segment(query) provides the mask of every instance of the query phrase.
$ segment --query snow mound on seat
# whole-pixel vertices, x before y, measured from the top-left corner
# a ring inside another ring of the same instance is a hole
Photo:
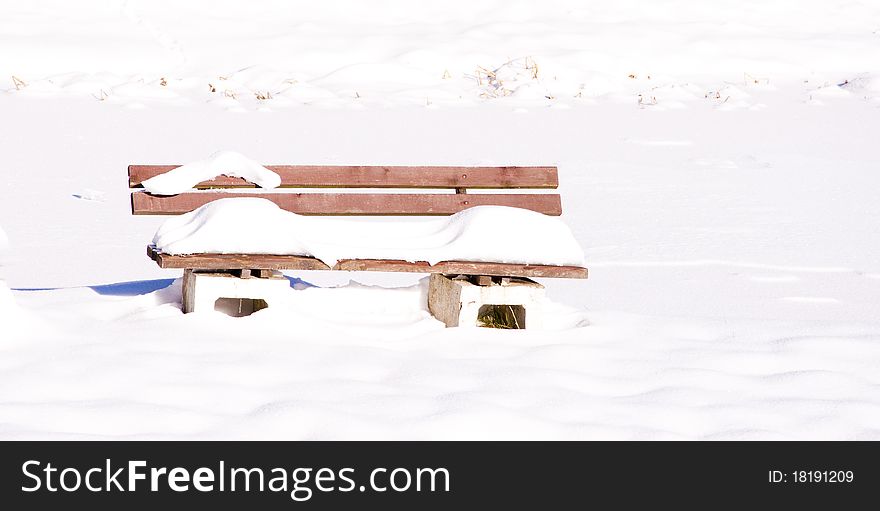
[[[316,257],[330,266],[343,259],[388,259],[435,264],[444,261],[465,261],[584,266],[583,251],[566,225],[559,219],[528,210],[501,206],[477,206],[441,219],[347,219],[303,216],[285,211],[269,200],[258,198],[229,198],[214,201],[186,214],[167,220],[158,230],[153,240],[156,247],[166,253],[180,255],[197,253],[302,255]]]
[[[295,236],[298,220],[272,202],[262,198],[230,198],[213,201],[189,213],[166,220],[153,238],[153,243],[164,252],[173,254],[218,253],[304,254],[308,251]]]
[[[263,188],[277,188],[282,183],[279,175],[240,153],[231,151],[219,151],[205,159],[189,163],[144,181],[142,185],[148,192],[158,195],[175,195],[191,189],[199,183],[223,175],[242,178]]]

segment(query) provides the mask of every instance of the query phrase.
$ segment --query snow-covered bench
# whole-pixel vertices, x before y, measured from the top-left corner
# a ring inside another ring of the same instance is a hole
[[[587,269],[581,264],[533,264],[517,258],[515,252],[543,249],[544,253],[553,252],[546,239],[530,239],[558,226],[539,222],[560,223],[543,215],[558,216],[562,213],[560,194],[525,192],[521,189],[555,189],[559,186],[556,167],[287,166],[266,166],[280,177],[280,189],[268,191],[246,190],[257,186],[242,178],[222,175],[199,182],[192,189],[171,195],[157,195],[141,189],[143,182],[172,170],[176,165],[129,165],[132,213],[136,215],[182,215],[201,208],[199,219],[185,220],[194,225],[176,225],[164,229],[169,232],[192,232],[225,203],[224,215],[229,219],[232,205],[244,216],[224,233],[226,239],[253,238],[253,231],[267,228],[258,222],[279,222],[279,216],[263,217],[254,212],[275,207],[264,201],[215,201],[234,197],[264,198],[286,211],[307,216],[450,216],[476,206],[508,206],[537,212],[541,215],[503,208],[484,208],[482,217],[462,218],[455,228],[473,230],[469,224],[481,219],[485,228],[489,213],[505,219],[502,233],[468,232],[471,239],[485,239],[489,252],[499,254],[494,260],[423,260],[404,249],[381,250],[382,258],[347,257],[344,249],[322,257],[271,252],[271,247],[259,250],[213,249],[208,254],[184,248],[170,250],[174,243],[147,246],[147,254],[162,268],[184,269],[183,294],[184,313],[215,307],[223,300],[237,300],[238,313],[244,314],[266,306],[289,285],[278,270],[310,270],[416,272],[430,274],[428,307],[433,315],[450,326],[475,326],[500,310],[508,310],[516,327],[539,327],[542,321],[540,307],[544,288],[530,278],[587,278]],[[279,224],[279,236],[290,235],[290,230],[326,231],[326,224],[283,230]],[[400,247],[406,246],[407,238],[423,236],[407,230],[395,240]],[[386,236],[396,225],[385,221],[375,236]],[[335,221],[295,217],[301,222],[330,222]],[[530,235],[527,225],[538,217]],[[306,193],[283,188],[314,189]],[[508,216],[518,211],[529,218]],[[252,247],[246,242],[231,246]],[[449,226],[431,227],[438,232]],[[515,245],[503,242],[514,237]],[[467,193],[478,188],[481,193]]]

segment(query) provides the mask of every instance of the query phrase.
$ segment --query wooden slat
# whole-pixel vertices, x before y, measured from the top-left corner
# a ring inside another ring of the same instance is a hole
[[[395,272],[434,273],[476,275],[537,277],[558,278],[587,278],[588,272],[586,268],[567,266],[534,265],[522,264],[456,261],[442,262],[432,266],[426,262],[416,262],[385,260],[362,260],[345,260],[338,262],[332,270],[347,271],[372,271]]]
[[[425,193],[403,194],[333,193],[247,193],[213,192],[190,192],[172,196],[157,196],[144,192],[133,192],[132,197],[132,213],[136,215],[171,215],[189,212],[213,200],[235,197],[259,197],[273,201],[285,210],[304,215],[449,215],[476,205],[496,205],[517,207],[556,216],[561,215],[561,200],[559,194],[433,194]]]
[[[475,275],[470,279],[473,284],[480,286],[489,286],[492,282],[492,277],[487,275]]]
[[[148,246],[148,252],[161,268],[219,270],[250,269],[254,268],[278,270],[314,270],[361,271],[432,273],[504,276],[542,277],[547,278],[587,278],[589,272],[586,268],[571,266],[556,266],[498,263],[457,261],[444,262],[433,265],[423,262],[413,262],[390,260],[362,259],[340,261],[332,268],[312,257],[287,255],[219,254],[168,255]]]
[[[446,188],[530,188],[555,189],[559,186],[557,168],[553,166],[529,166],[525,167],[507,166],[485,167],[435,166],[362,166],[273,165],[266,167],[281,175],[282,187],[295,188]],[[166,172],[178,166],[175,165],[129,165],[129,182],[131,188],[139,188],[144,180]],[[251,183],[239,178],[222,176],[200,183],[196,188],[256,187]]]

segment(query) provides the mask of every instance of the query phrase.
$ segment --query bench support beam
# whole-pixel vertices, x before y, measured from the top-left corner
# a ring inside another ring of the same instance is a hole
[[[199,268],[209,270],[254,269],[259,268],[269,270],[314,270],[361,271],[433,273],[503,277],[551,278],[587,278],[588,270],[582,267],[480,262],[454,261],[443,262],[431,265],[426,262],[411,262],[399,260],[358,259],[342,260],[331,268],[314,257],[289,255],[231,254],[208,254],[174,255],[163,253],[151,244],[147,249],[147,253],[161,268],[174,269]]]
[[[244,316],[256,311],[282,302],[288,295],[290,291],[289,281],[279,272],[274,272],[270,275],[264,271],[259,272],[268,276],[261,278],[245,278],[232,272],[204,271],[185,269],[182,287],[183,313],[212,311],[216,310],[234,316]]]
[[[545,297],[545,291],[542,285],[526,278],[513,278],[502,281],[489,278],[485,285],[480,285],[481,278],[470,276],[452,276],[433,273],[430,277],[428,295],[428,308],[432,315],[449,327],[498,326],[504,328],[520,328],[539,329],[543,327],[543,308]]]

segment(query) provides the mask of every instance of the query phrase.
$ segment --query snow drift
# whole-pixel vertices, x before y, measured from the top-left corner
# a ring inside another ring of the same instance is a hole
[[[256,162],[239,153],[231,151],[219,151],[205,159],[189,163],[144,181],[142,185],[148,192],[158,195],[175,195],[191,189],[200,182],[222,175],[242,178],[263,188],[277,188],[282,183],[279,175]]]
[[[0,255],[1,255],[7,250],[8,244],[8,239],[1,225],[0,227]]]
[[[8,238],[0,225],[0,317],[3,321],[0,324],[0,331],[2,331],[2,323],[6,323],[6,318],[12,318],[11,308],[14,306],[14,300],[12,294],[7,285],[4,279],[3,268],[3,262],[2,258],[7,250],[8,244]]]
[[[169,254],[214,253],[275,254],[314,256],[330,266],[343,259],[401,259],[412,262],[425,261],[431,264],[453,260],[556,265],[584,265],[583,251],[567,226],[559,219],[528,210],[499,206],[477,206],[442,219],[395,219],[343,219],[332,217],[307,217],[285,211],[269,200],[258,198],[229,198],[214,201],[186,214],[167,220],[158,230],[153,240],[156,247]]]
[[[6,318],[12,318],[13,316],[10,311],[10,308],[15,305],[14,298],[11,291],[4,280],[0,277],[0,318],[2,318],[4,323]]]

